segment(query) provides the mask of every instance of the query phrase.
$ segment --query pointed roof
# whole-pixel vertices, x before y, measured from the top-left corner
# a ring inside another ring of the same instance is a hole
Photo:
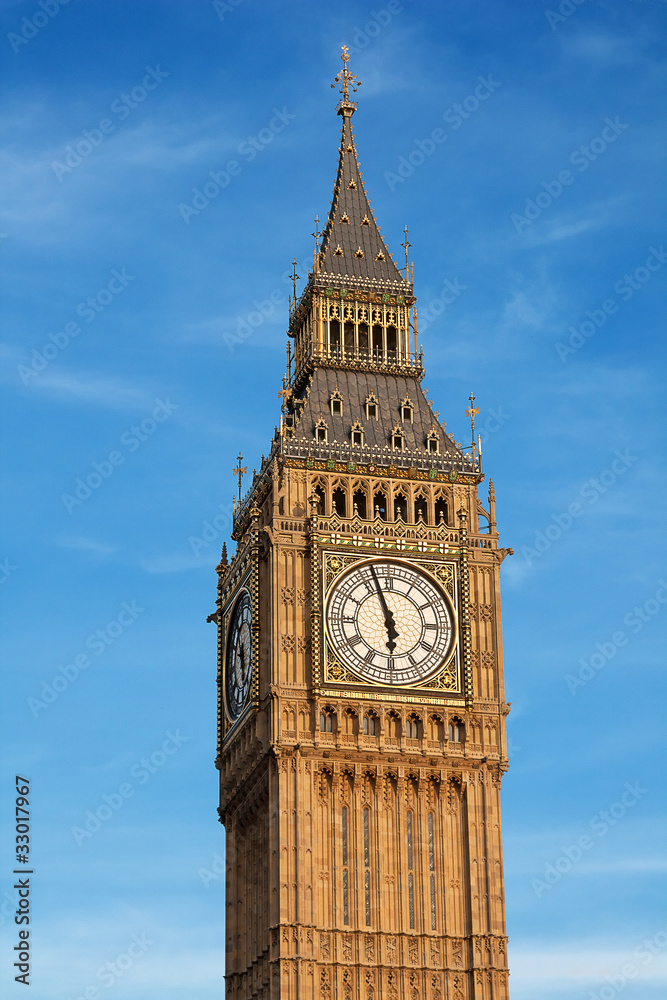
[[[342,98],[337,110],[343,119],[338,168],[329,217],[323,232],[318,261],[320,271],[332,275],[400,282],[404,281],[382,238],[364,187],[359,167],[351,121],[356,105],[349,98],[350,85],[355,90],[359,84],[347,69],[348,54],[345,46],[342,57],[345,69],[335,79],[342,82]]]

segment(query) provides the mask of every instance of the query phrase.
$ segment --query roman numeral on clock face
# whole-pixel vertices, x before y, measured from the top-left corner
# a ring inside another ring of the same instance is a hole
[[[361,636],[357,634],[353,635],[349,640],[350,645],[355,646],[359,644],[362,640]]]

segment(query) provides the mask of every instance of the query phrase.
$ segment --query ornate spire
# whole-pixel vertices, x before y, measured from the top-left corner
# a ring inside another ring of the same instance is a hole
[[[349,99],[350,90],[355,93],[360,81],[348,71],[348,50],[344,45],[342,57],[345,68],[334,78],[341,86],[342,99],[337,109],[343,120],[338,168],[329,217],[322,234],[322,241],[318,256],[318,271],[342,277],[377,279],[405,284],[408,280],[407,269],[405,278],[401,275],[382,238],[364,187],[358,163],[351,117],[357,105]]]

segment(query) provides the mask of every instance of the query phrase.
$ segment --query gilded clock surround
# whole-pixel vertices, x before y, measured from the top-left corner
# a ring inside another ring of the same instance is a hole
[[[408,565],[422,572],[432,579],[434,585],[443,590],[450,605],[454,632],[453,642],[437,668],[430,671],[428,678],[402,685],[394,684],[391,689],[396,690],[400,687],[408,691],[415,687],[426,688],[440,688],[454,692],[461,690],[460,669],[457,640],[458,628],[456,608],[458,591],[456,562],[449,561],[435,562],[423,559],[418,559],[413,556]],[[386,548],[379,549],[372,555],[367,551],[347,555],[342,547],[331,551],[322,550],[322,604],[326,606],[337,581],[353,567],[366,565],[385,559],[398,564],[405,563],[403,548],[392,551]],[[328,625],[323,632],[324,680],[338,684],[347,683],[358,686],[384,687],[382,683],[361,675],[350,666],[340,661],[345,659],[336,649]],[[332,532],[334,538],[338,533]]]
[[[289,337],[294,346],[281,391],[281,422],[245,497],[240,495],[231,532],[237,549],[230,563],[225,548],[219,565],[217,609],[209,619],[218,623],[218,724],[219,815],[226,828],[226,996],[262,1000],[508,1000],[508,984],[500,821],[500,786],[507,763],[499,577],[500,564],[511,550],[499,548],[493,483],[483,504],[477,493],[484,479],[478,448],[463,449],[449,436],[423,386],[423,354],[417,342],[415,297],[410,266],[401,274],[380,234],[361,179],[351,125],[353,84],[344,50],[339,161],[331,213],[322,234],[317,225],[314,263],[302,295],[290,302]],[[399,687],[366,682],[338,658],[327,634],[326,611],[330,590],[352,567],[385,560],[406,564],[431,578],[450,603],[456,641],[438,669],[421,682]],[[252,600],[253,675],[247,704],[235,721],[226,712],[224,686],[230,615],[244,589]]]

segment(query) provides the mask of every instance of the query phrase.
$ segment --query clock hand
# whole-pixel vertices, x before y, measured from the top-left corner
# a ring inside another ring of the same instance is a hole
[[[378,594],[385,618],[385,626],[387,630],[388,640],[386,644],[391,654],[396,647],[396,643],[393,640],[399,636],[395,626],[395,623],[392,611],[389,609],[383,593],[374,567],[372,565],[370,569],[377,588]]]

